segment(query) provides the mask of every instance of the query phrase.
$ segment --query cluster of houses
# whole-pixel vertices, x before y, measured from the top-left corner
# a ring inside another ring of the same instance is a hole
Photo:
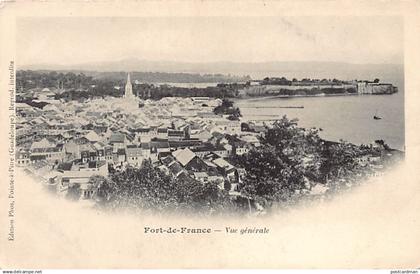
[[[92,176],[98,175],[106,177],[112,172],[130,167],[140,167],[145,159],[149,159],[158,168],[167,174],[177,178],[181,176],[188,176],[203,183],[216,182],[222,189],[228,184],[231,195],[235,195],[236,187],[244,171],[228,162],[232,155],[242,155],[254,146],[259,146],[259,136],[264,128],[260,126],[261,131],[244,130],[239,121],[230,121],[226,117],[213,114],[212,109],[221,103],[221,100],[204,97],[196,98],[164,98],[158,101],[147,100],[138,104],[119,98],[94,99],[83,102],[72,101],[67,103],[55,100],[53,96],[43,96],[37,101],[48,103],[41,109],[22,102],[15,105],[18,121],[16,128],[17,134],[17,165],[33,176],[44,182],[59,193],[66,194],[69,188],[77,185],[80,189],[82,198],[91,198],[95,192],[94,186],[89,183]]]
[[[50,189],[64,196],[74,187],[80,188],[80,199],[91,199],[97,190],[95,185],[91,183],[91,177],[96,176],[107,177],[113,172],[131,167],[137,168],[141,166],[144,160],[150,160],[154,166],[168,175],[181,180],[186,177],[191,178],[205,184],[209,182],[216,182],[220,188],[224,188],[232,195],[239,195],[237,190],[245,171],[229,162],[232,156],[245,154],[254,147],[260,146],[259,137],[265,133],[266,128],[261,122],[249,120],[245,123],[229,120],[227,115],[215,115],[212,110],[221,104],[222,100],[205,97],[182,98],[178,97],[165,97],[158,101],[143,100],[130,96],[119,98],[109,97],[67,102],[56,100],[54,95],[63,90],[36,89],[20,92],[19,96],[28,103],[16,102],[16,139],[17,151],[16,164],[27,173],[46,184]],[[359,159],[361,165],[374,165],[379,167],[383,156],[367,154]],[[125,92],[132,91],[128,80]]]

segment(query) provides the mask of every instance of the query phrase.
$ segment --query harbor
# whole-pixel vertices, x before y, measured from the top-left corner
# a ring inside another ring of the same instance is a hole
[[[241,120],[247,121],[264,122],[270,122],[285,115],[290,119],[295,118],[299,119],[299,125],[308,128],[314,127],[323,129],[320,135],[326,139],[334,141],[345,140],[357,144],[368,144],[373,142],[378,139],[382,139],[393,148],[397,149],[404,150],[404,93],[400,92],[392,95],[383,95],[343,96],[284,98],[260,98],[258,101],[253,99],[241,99],[235,100],[235,106],[240,108],[242,116]],[[376,110],[381,119],[373,119]]]

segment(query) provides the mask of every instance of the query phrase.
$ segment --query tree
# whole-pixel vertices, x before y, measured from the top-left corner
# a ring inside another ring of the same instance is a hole
[[[106,178],[102,176],[98,175],[94,175],[89,178],[89,182],[88,183],[94,191],[94,197],[93,197],[98,203],[102,203],[107,201],[110,197],[110,195],[112,191],[112,186],[110,181]]]
[[[105,205],[111,208],[122,208],[120,207],[146,210],[150,210],[163,213],[172,212],[184,213],[185,212],[198,212],[207,214],[213,212],[223,212],[234,206],[226,191],[219,189],[216,183],[208,183],[204,185],[200,182],[193,179],[187,175],[182,175],[176,178],[166,175],[154,167],[150,160],[145,160],[140,168],[128,168],[122,172],[118,172],[112,175],[111,180],[102,182],[100,189],[109,195]]]
[[[352,180],[356,174],[360,173],[362,166],[358,163],[358,158],[361,154],[361,149],[354,145],[347,142],[341,141],[339,142],[330,144],[325,146],[322,154],[323,160],[320,167],[320,171],[323,176],[325,183],[329,184],[333,189],[337,189],[341,187],[341,183],[344,181]]]
[[[229,115],[228,119],[231,120],[239,120],[239,117],[241,117],[240,109],[239,108],[235,108],[232,101],[225,99],[223,99],[222,104],[214,108],[213,112],[218,115],[225,114],[225,115]]]
[[[303,182],[303,172],[295,168],[286,160],[282,159],[275,151],[274,147],[266,147],[261,150],[251,150],[250,153],[246,154],[243,160],[243,165],[247,172],[241,191],[246,196],[255,199],[261,198],[265,204],[271,205],[274,202],[285,201],[292,194],[294,190],[302,187]]]
[[[318,131],[314,129],[307,130],[297,127],[297,120],[290,120],[285,117],[275,122],[272,127],[268,128],[265,136],[261,138],[261,147],[257,149],[252,149],[249,153],[237,159],[238,164],[246,169],[246,175],[240,191],[246,196],[258,200],[267,206],[271,206],[273,203],[288,201],[295,192],[305,188],[305,184],[308,176],[317,177],[316,172],[320,162],[319,152],[321,141],[318,135]]]

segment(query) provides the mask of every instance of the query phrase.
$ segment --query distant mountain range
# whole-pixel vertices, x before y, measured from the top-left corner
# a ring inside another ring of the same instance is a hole
[[[140,60],[135,58],[116,61],[89,63],[74,65],[59,65],[47,64],[31,65],[19,67],[19,69],[44,70],[77,71],[116,72],[124,71],[180,73],[219,74],[244,76],[248,75],[255,79],[259,79],[269,76],[283,76],[290,79],[295,78],[299,79],[306,78],[323,78],[330,79],[335,78],[344,80],[361,79],[371,79],[378,78],[382,81],[403,83],[404,75],[403,64],[356,64],[341,62],[283,62],[279,61],[250,63],[251,62],[214,62],[202,63]]]

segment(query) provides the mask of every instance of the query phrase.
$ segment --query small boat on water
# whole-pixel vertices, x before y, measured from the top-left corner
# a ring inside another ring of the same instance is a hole
[[[381,117],[376,113],[378,112],[376,109],[375,115],[373,117],[374,120],[380,120],[383,118]]]

